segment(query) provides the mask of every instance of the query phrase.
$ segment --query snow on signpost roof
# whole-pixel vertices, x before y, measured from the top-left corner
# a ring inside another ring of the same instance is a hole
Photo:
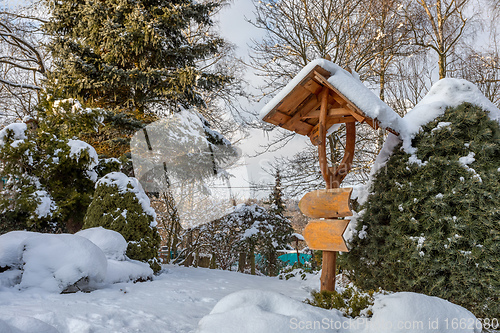
[[[260,119],[301,134],[310,136],[318,122],[320,102],[318,96],[324,86],[333,91],[329,100],[329,117],[328,128],[336,123],[351,122],[355,121],[366,122],[375,128],[382,127],[396,134],[399,133],[401,117],[381,100],[356,77],[332,62],[324,59],[316,59],[306,66],[261,110]]]

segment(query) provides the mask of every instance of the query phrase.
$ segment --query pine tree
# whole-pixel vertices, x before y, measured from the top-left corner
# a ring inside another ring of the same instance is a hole
[[[269,197],[268,203],[269,207],[268,211],[271,216],[270,223],[273,228],[273,234],[271,238],[266,238],[264,244],[264,253],[267,264],[267,271],[268,275],[273,276],[277,275],[278,271],[278,254],[276,251],[279,247],[284,248],[286,244],[290,241],[290,237],[293,230],[288,219],[284,217],[284,214],[286,207],[283,197],[280,170],[276,168],[275,179],[275,184],[272,192]]]
[[[386,166],[376,174],[367,201],[361,208],[364,212],[358,220],[358,233],[351,245],[351,251],[341,256],[346,271],[352,271],[351,277],[361,288],[374,289],[379,287],[393,291],[412,291],[440,297],[465,307],[478,316],[493,317],[500,312],[498,293],[500,289],[500,274],[498,268],[500,264],[500,128],[498,122],[490,120],[486,112],[475,106],[466,103],[454,108],[447,109],[444,115],[424,126],[422,131],[413,139],[412,146],[417,148],[417,156],[422,162],[422,166],[411,162],[408,154],[396,146]]]
[[[93,200],[89,206],[84,219],[83,229],[101,226],[105,228],[119,232],[125,239],[128,243],[126,254],[129,258],[148,262],[154,271],[159,271],[161,267],[158,262],[158,251],[160,243],[160,238],[156,226],[156,214],[150,205],[150,202],[137,179],[129,177],[122,173],[118,172],[111,172],[106,175],[97,182]]]
[[[286,210],[286,206],[283,197],[282,186],[281,182],[282,180],[279,169],[276,169],[275,178],[275,184],[267,202],[270,206],[269,207],[269,212],[276,215],[283,216],[284,211]]]

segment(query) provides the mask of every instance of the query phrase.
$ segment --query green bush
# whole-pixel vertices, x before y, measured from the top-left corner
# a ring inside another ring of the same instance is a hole
[[[410,155],[396,147],[384,168],[376,174],[367,200],[361,208],[363,212],[358,220],[357,229],[358,233],[351,243],[351,251],[340,256],[342,267],[353,273],[348,277],[357,285],[364,289],[381,288],[392,291],[412,291],[442,298],[465,307],[479,317],[494,317],[500,313],[498,297],[500,288],[500,185],[500,128],[498,122],[490,120],[487,113],[478,107],[466,103],[446,110],[444,115],[425,125],[412,141],[421,164],[411,163]]]
[[[119,172],[112,172],[103,177],[97,182],[94,197],[88,209],[84,219],[84,229],[101,226],[105,228],[119,232],[125,239],[128,243],[126,254],[129,258],[142,261],[149,263],[152,269],[156,272],[160,270],[158,258],[158,251],[160,243],[160,238],[156,226],[156,215],[154,211],[150,206],[149,200],[142,188],[136,179],[128,177],[124,174]]]
[[[346,316],[352,317],[365,316],[372,316],[371,308],[374,303],[374,296],[376,292],[373,289],[367,292],[363,292],[352,286],[348,286],[342,293],[335,291],[312,291],[311,293],[312,299],[306,299],[305,303],[326,309],[337,309],[342,312]],[[381,293],[381,291],[377,292],[377,293]]]

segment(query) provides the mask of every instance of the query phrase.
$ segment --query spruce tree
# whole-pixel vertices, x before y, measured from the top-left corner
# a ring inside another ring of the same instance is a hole
[[[284,217],[284,214],[286,207],[283,197],[280,170],[276,168],[275,179],[275,184],[267,202],[269,205],[268,211],[271,216],[270,221],[270,225],[272,225],[273,231],[273,238],[265,238],[263,246],[264,250],[265,260],[267,263],[267,275],[274,276],[278,274],[278,254],[276,251],[278,248],[277,243],[283,249],[290,240],[290,237],[293,230],[288,219]]]
[[[160,238],[156,226],[156,215],[153,209],[151,208],[149,199],[146,195],[137,179],[129,177],[122,173],[118,172],[111,172],[104,176],[97,182],[93,200],[89,206],[84,219],[83,229],[97,227],[101,226],[105,228],[119,232],[125,239],[128,243],[126,254],[129,258],[142,261],[148,262],[154,271],[159,271],[161,267],[158,262],[158,251],[160,243]]]
[[[59,92],[67,96],[80,98],[83,103],[110,109],[117,107],[122,110],[129,110],[143,112],[155,103],[166,101],[171,105],[181,105],[185,107],[203,104],[199,91],[213,89],[228,79],[196,68],[196,62],[207,58],[216,54],[225,41],[215,36],[194,39],[184,33],[190,25],[212,25],[210,14],[217,5],[213,3],[200,3],[190,0],[178,0],[172,1],[158,0],[148,1],[106,0],[100,1],[64,0],[50,2],[52,17],[44,26],[45,31],[54,38],[48,46],[54,58],[54,70],[49,75],[49,84],[55,92]]]
[[[498,292],[500,285],[500,185],[500,123],[489,119],[487,112],[473,105],[466,103],[454,108],[448,108],[443,115],[424,126],[412,141],[422,165],[411,163],[409,154],[396,147],[384,168],[378,171],[373,181],[368,199],[361,208],[363,212],[358,220],[357,235],[352,242],[350,252],[341,256],[344,266],[358,286],[367,289],[381,288],[392,291],[413,291],[443,298],[467,308],[477,316],[494,318],[500,311]]]
[[[275,184],[267,202],[269,205],[269,212],[273,214],[277,214],[278,215],[283,216],[284,211],[286,210],[286,206],[284,201],[283,196],[281,180],[282,180],[279,169],[276,169],[275,178]]]
[[[157,112],[166,106],[171,110],[180,107],[203,106],[201,94],[221,87],[229,82],[232,78],[198,68],[198,63],[217,54],[226,42],[216,35],[191,36],[187,34],[188,27],[213,25],[210,16],[218,5],[211,2],[205,4],[189,0],[166,1],[162,0],[147,1],[109,0],[97,1],[69,0],[57,1],[47,0],[52,11],[50,21],[44,25],[45,32],[53,37],[48,46],[54,60],[54,69],[48,74],[47,87],[54,96],[77,98],[85,105],[104,108],[110,112],[105,115],[105,126],[97,133],[82,133],[79,137],[95,147],[98,153],[111,157],[119,157],[128,152],[130,138],[135,132],[156,119],[151,111]]]

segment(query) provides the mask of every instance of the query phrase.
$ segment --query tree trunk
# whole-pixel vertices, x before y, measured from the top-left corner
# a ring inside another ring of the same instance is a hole
[[[296,246],[297,258],[297,266],[300,267],[301,267],[300,257],[299,250],[299,242],[297,238],[296,242]]]
[[[194,267],[197,268],[199,264],[199,251],[198,248],[195,252],[193,264]]]
[[[255,256],[253,247],[249,253],[250,258],[251,275],[256,275],[256,269]]]
[[[215,253],[212,253],[212,258],[211,256],[210,264],[209,268],[212,269],[216,269],[216,266]]]
[[[244,252],[240,252],[239,256],[238,265],[238,271],[243,273],[246,266],[246,253]]]
[[[276,254],[274,250],[272,250],[269,252],[268,261],[268,275],[271,276],[276,276],[277,272]]]
[[[192,235],[192,231],[190,230],[189,229],[188,234],[186,248],[186,252],[187,256],[184,262],[184,266],[188,267],[191,266],[192,261],[193,257],[191,251]]]
[[[442,79],[446,77],[446,56],[444,53],[439,55],[439,64],[438,62],[439,70],[439,78]]]

